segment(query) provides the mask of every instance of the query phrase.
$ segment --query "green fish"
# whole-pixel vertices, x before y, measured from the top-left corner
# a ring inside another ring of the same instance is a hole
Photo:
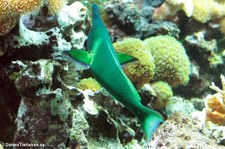
[[[69,56],[76,60],[89,65],[92,72],[96,80],[117,100],[130,111],[135,114],[138,118],[141,124],[142,128],[147,140],[149,141],[158,126],[163,120],[162,116],[157,112],[142,105],[140,101],[142,101],[135,87],[124,73],[121,64],[134,60],[131,56],[120,53],[117,54],[113,48],[109,34],[99,14],[97,5],[93,3],[92,8],[92,27],[89,34],[87,41],[87,48],[91,51],[79,50],[72,50],[68,52]]]

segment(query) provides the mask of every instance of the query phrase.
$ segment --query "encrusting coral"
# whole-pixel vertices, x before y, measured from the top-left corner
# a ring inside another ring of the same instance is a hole
[[[220,23],[220,30],[224,35],[225,33],[225,27],[224,23],[225,17],[225,1],[221,0],[193,0],[194,7],[193,16],[194,19],[201,23],[207,23],[209,21],[215,21]]]
[[[76,87],[82,90],[90,89],[90,90],[95,92],[96,91],[101,89],[101,86],[95,79],[91,78],[87,78],[83,79],[79,82],[76,84]]]
[[[193,4],[192,0],[166,0],[160,7],[156,8],[153,16],[154,19],[159,20],[165,19],[168,15],[172,16],[176,14],[179,10],[183,10],[188,17],[192,16],[193,12]]]
[[[45,0],[4,0],[0,0],[0,36],[2,36],[6,34],[10,31],[11,31],[14,26],[15,28],[16,23],[18,22],[19,16],[25,13],[30,12],[40,7],[45,3],[46,3]],[[50,13],[53,14],[57,12],[66,2],[66,0],[48,0],[47,3],[48,4]]]
[[[48,0],[48,5],[50,14],[54,14],[62,8],[62,6],[64,6],[67,2],[67,0]]]
[[[161,36],[151,37],[143,41],[149,46],[150,51],[153,56],[155,63],[155,74],[153,79],[158,81],[159,80],[166,82],[170,85],[170,86],[175,87],[179,85],[185,85],[187,84],[189,80],[189,76],[191,72],[190,69],[190,62],[185,50],[181,43],[177,41],[174,37],[166,35],[159,35]]]
[[[203,109],[203,112],[205,112],[205,119],[206,121],[210,121],[216,124],[223,125],[225,122],[225,76],[223,75],[220,76],[222,85],[222,90],[216,86],[215,85],[213,82],[211,86],[209,87],[218,93],[212,95],[208,95],[205,100],[205,104],[206,108]]]
[[[124,67],[124,71],[125,73],[132,82],[134,84],[138,87],[140,87],[144,84],[147,83],[153,78],[154,74],[155,70],[154,72],[155,67],[154,60],[150,52],[150,50],[148,50],[148,46],[142,41],[140,39],[132,38],[129,38],[125,39],[123,41],[114,43],[113,45],[116,51],[117,52],[126,53],[124,54],[130,55],[136,58],[137,58],[138,61],[136,62],[129,63],[125,66]]]
[[[169,16],[174,16],[179,10],[183,10],[188,17],[192,17],[197,21],[201,23],[206,23],[209,21],[219,22],[221,26],[220,29],[222,33],[225,33],[225,27],[224,23],[225,13],[225,1],[221,0],[165,0],[165,1],[160,7],[156,8],[154,12],[153,19],[158,20],[166,19]]]
[[[151,84],[151,86],[153,89],[155,93],[157,98],[156,99],[153,104],[154,104],[154,108],[159,109],[164,108],[166,105],[169,98],[173,96],[173,92],[171,87],[168,84],[168,83],[161,81],[157,81],[159,82],[155,82]]]
[[[225,10],[224,12],[225,6],[225,1],[211,0],[193,0],[194,8],[193,17],[198,21],[202,23],[205,23],[210,20],[214,20],[219,19],[225,16]]]
[[[41,0],[10,0],[12,1],[4,0],[0,0],[0,36],[7,34],[16,24],[18,21],[19,16],[24,13],[29,12],[33,10],[38,8],[41,4],[42,3]]]
[[[221,19],[220,22],[220,30],[224,35],[225,33],[225,17]]]

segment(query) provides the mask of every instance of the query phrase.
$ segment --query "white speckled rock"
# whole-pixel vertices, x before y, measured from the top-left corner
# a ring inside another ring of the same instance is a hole
[[[64,28],[65,27],[72,25],[76,24],[75,23],[81,22],[83,21],[84,22],[87,16],[87,8],[80,2],[74,2],[74,3],[68,6],[69,5],[65,5],[62,9],[57,15],[57,19],[59,26]]]

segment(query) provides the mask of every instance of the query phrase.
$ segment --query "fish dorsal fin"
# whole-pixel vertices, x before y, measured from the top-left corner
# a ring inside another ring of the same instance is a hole
[[[84,50],[80,49],[81,50],[72,50],[67,52],[68,55],[73,59],[82,63],[89,65],[91,61],[91,54]]]
[[[118,61],[119,59],[120,64],[124,64],[129,62],[137,60],[135,57],[122,53],[117,53]]]

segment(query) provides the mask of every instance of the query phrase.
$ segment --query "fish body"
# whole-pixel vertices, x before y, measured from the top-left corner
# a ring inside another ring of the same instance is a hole
[[[97,5],[93,3],[92,8],[92,27],[89,34],[87,42],[87,49],[91,49],[87,56],[83,56],[89,60],[85,60],[90,66],[90,68],[96,80],[117,100],[130,111],[136,115],[140,121],[143,131],[148,141],[158,126],[163,120],[162,116],[159,113],[144,106],[140,103],[141,99],[136,89],[132,83],[124,73],[119,60],[115,51],[112,45],[110,37],[106,27],[101,19],[98,9]],[[78,55],[79,51],[75,50],[68,53],[75,59],[82,59]],[[81,53],[84,51],[80,51]],[[130,58],[127,59],[130,60]]]

